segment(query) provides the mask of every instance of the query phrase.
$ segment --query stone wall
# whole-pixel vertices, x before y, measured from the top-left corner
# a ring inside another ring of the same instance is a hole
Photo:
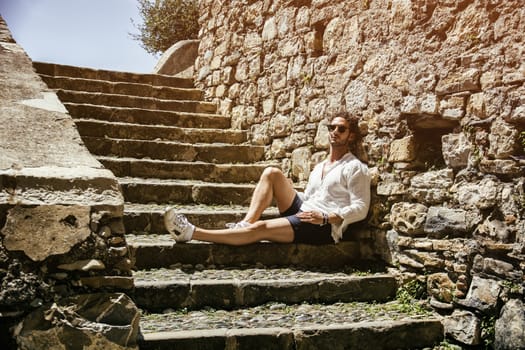
[[[37,308],[77,294],[107,291],[122,291],[133,287],[131,272],[132,263],[126,243],[122,218],[124,201],[116,178],[92,156],[82,142],[72,119],[53,91],[49,90],[33,69],[31,61],[24,51],[13,39],[4,21],[0,16],[0,343],[8,349],[14,346],[9,327]],[[55,317],[47,317],[48,323],[57,325]],[[26,333],[34,335],[31,328]]]
[[[380,254],[403,277],[424,279],[433,305],[449,315],[446,331],[456,340],[469,345],[481,344],[482,328],[482,321],[498,316],[506,302],[523,303],[525,252],[524,134],[525,130],[525,10],[520,1],[467,0],[248,0],[242,1],[202,0],[199,54],[195,65],[197,86],[204,90],[207,98],[218,103],[222,112],[232,117],[233,127],[251,130],[252,143],[267,146],[266,158],[280,160],[285,170],[298,181],[306,179],[312,166],[327,154],[327,131],[322,122],[328,113],[342,109],[358,115],[364,139],[360,156],[368,161],[373,173],[373,203],[367,223],[374,228],[375,250],[364,254]],[[501,335],[501,320],[499,342],[515,337]],[[509,317],[510,307],[506,307],[501,318]]]

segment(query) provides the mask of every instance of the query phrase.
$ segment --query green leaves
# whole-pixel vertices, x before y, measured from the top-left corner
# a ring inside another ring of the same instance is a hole
[[[140,42],[141,46],[148,52],[152,54],[161,54],[178,41],[197,38],[199,29],[198,20],[198,0],[137,0],[140,14],[144,22],[140,24],[133,23],[140,33],[138,34],[131,34],[132,38]]]

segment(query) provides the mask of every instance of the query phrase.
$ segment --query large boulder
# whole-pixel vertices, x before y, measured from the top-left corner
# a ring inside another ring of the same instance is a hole
[[[139,311],[133,302],[127,295],[119,293],[109,294],[99,293],[101,294],[86,294],[63,299],[57,302],[43,306],[30,314],[16,327],[15,336],[19,349],[90,349],[94,350],[103,349],[117,350],[126,349],[138,349],[137,342],[137,337],[139,329]]]

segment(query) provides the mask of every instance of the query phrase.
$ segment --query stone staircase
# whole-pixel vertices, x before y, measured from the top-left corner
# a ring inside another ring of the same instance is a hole
[[[230,129],[230,120],[216,113],[216,105],[203,101],[201,92],[194,88],[192,81],[168,76],[107,71],[35,62],[34,67],[49,87],[55,91],[76,122],[84,143],[100,162],[117,176],[126,200],[125,213],[126,238],[135,262],[135,288],[131,295],[142,311],[140,349],[320,349],[324,348],[395,349],[415,349],[431,346],[444,338],[441,323],[434,314],[409,307],[395,299],[397,287],[393,277],[385,273],[381,262],[361,259],[359,242],[353,238],[336,245],[317,246],[263,243],[242,247],[235,247],[199,242],[176,244],[167,234],[162,223],[163,209],[169,204],[186,214],[192,222],[205,227],[223,227],[242,218],[255,183],[264,168],[273,163],[264,161],[264,147],[249,145],[247,132]],[[264,216],[271,217],[277,214],[276,209],[268,209]]]

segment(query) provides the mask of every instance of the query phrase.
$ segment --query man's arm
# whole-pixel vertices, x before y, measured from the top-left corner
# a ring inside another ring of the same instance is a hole
[[[339,208],[334,214],[340,217],[341,221],[345,220],[347,224],[359,221],[365,219],[368,213],[370,202],[371,193],[370,192],[370,177],[367,166],[361,163],[360,166],[353,167],[346,175],[347,184],[346,184],[350,197],[350,204]],[[332,223],[337,224],[336,220]]]

